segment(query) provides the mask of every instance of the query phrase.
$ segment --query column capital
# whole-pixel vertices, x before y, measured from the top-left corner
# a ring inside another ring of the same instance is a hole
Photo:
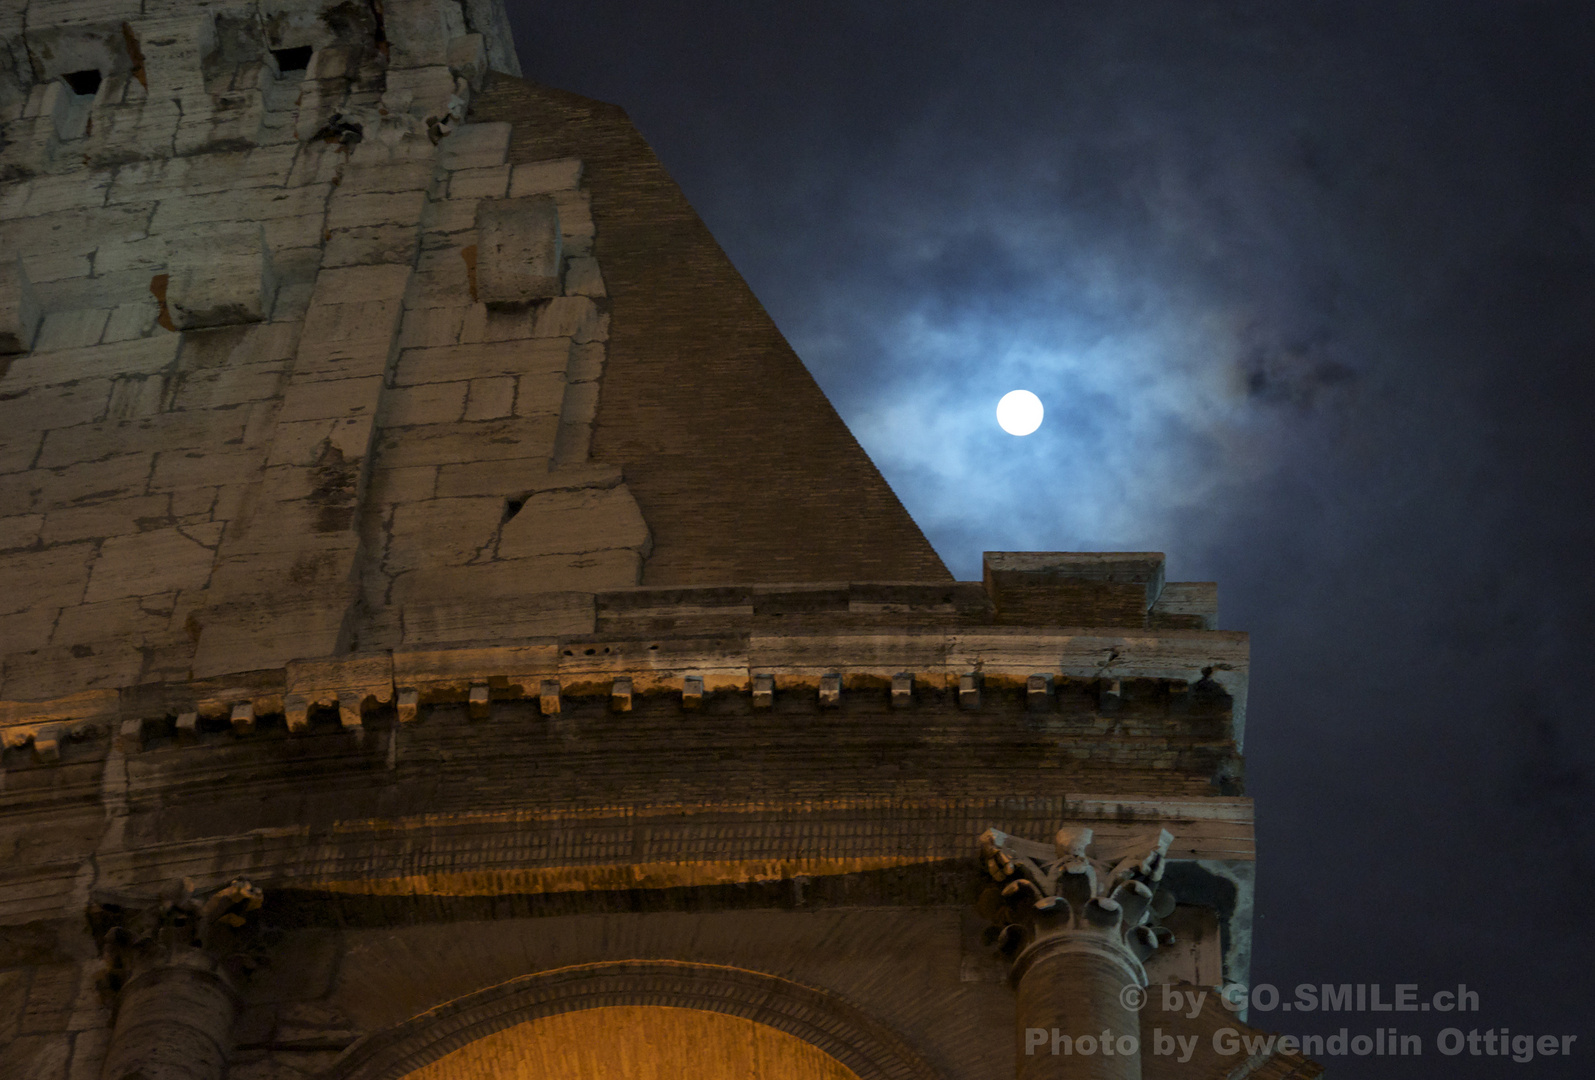
[[[1015,960],[1011,976],[1015,984],[1038,959],[1061,953],[1092,953],[1119,966],[1127,978],[1145,987],[1148,980],[1142,963],[1154,950],[1173,941],[1173,933],[1159,922],[1176,906],[1172,893],[1160,887],[1172,834],[1162,829],[1117,845],[1111,850],[1097,849],[1091,828],[1069,827],[1058,830],[1051,845],[988,829],[980,838],[982,864],[995,884],[980,898],[981,911],[993,924],[997,946]]]
[[[262,948],[255,915],[265,899],[261,889],[241,877],[220,888],[196,890],[191,879],[184,879],[153,899],[105,895],[89,903],[88,920],[103,958],[102,989],[113,999],[133,978],[152,967],[173,966],[208,970],[230,987],[259,965]]]

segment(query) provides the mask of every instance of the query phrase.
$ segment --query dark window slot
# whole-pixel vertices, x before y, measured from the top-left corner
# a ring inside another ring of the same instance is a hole
[[[283,73],[307,70],[313,50],[310,46],[297,47],[272,50],[272,54],[276,59],[279,71]]]
[[[81,96],[91,96],[97,93],[102,81],[101,71],[91,69],[66,74],[62,77],[74,94]]]

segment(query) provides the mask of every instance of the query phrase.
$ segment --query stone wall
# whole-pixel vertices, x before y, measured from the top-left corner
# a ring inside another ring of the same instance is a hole
[[[51,5],[37,2],[10,16],[0,197],[0,311],[12,355],[0,383],[0,527],[4,698],[39,701],[67,692],[243,671],[401,639],[399,604],[415,608],[411,638],[451,634],[439,605],[476,597],[635,583],[650,536],[616,468],[588,467],[588,446],[607,333],[603,276],[592,254],[594,230],[578,159],[506,164],[509,124],[462,122],[491,55],[506,55],[502,14],[479,5],[390,1],[384,4]],[[546,248],[547,276],[540,284],[504,278],[528,244]]]
[[[0,1036],[0,1080],[87,1080],[101,1073],[123,976],[137,969],[208,990],[217,1062],[231,1050],[233,1080],[393,1075],[436,1059],[421,1011],[478,1008],[484,988],[561,967],[640,961],[745,968],[792,984],[790,1021],[871,1043],[858,1076],[1008,1075],[1013,1047],[1004,963],[984,945],[974,838],[989,827],[1045,838],[1063,822],[1096,830],[1103,852],[1169,829],[1180,941],[1149,965],[1156,977],[1209,985],[1247,970],[1253,845],[1241,763],[1248,661],[1245,635],[1218,631],[1211,583],[1164,583],[1162,555],[991,554],[985,582],[956,584],[622,111],[521,80],[500,0],[0,0]],[[223,957],[194,929],[200,896],[265,892],[250,944]],[[702,1006],[670,973],[608,970],[633,994]],[[145,987],[163,1023],[183,1012]]]

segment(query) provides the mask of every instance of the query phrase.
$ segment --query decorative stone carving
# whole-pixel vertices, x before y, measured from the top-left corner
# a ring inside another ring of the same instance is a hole
[[[1061,828],[1051,846],[988,829],[981,838],[982,861],[996,885],[981,898],[983,912],[996,923],[995,942],[1014,958],[1011,979],[1016,991],[1017,1079],[1026,1080],[1141,1080],[1138,1005],[1148,981],[1142,960],[1173,935],[1156,921],[1174,908],[1172,895],[1158,888],[1172,836],[1165,829],[1116,853],[1090,853],[1094,834],[1090,828]],[[1065,1040],[1080,1052],[1058,1053]]]
[[[241,879],[206,894],[197,894],[188,879],[153,903],[107,901],[90,905],[88,916],[106,962],[101,987],[115,1002],[116,1018],[102,1076],[109,1080],[217,1080],[224,1075],[231,1044],[231,1030],[239,1008],[237,983],[259,963],[261,939],[251,915],[261,907],[264,895],[257,887]]]
[[[997,926],[995,941],[1004,952],[1016,956],[1015,981],[1022,975],[1020,964],[1028,950],[1065,932],[1084,934],[1121,949],[1143,987],[1147,981],[1142,961],[1163,944],[1172,943],[1174,934],[1157,921],[1174,910],[1173,894],[1157,888],[1163,876],[1171,833],[1162,829],[1134,849],[1146,848],[1144,855],[1125,854],[1112,861],[1092,856],[1093,830],[1084,827],[1060,829],[1051,846],[989,829],[980,837],[984,867],[1000,887],[983,900],[983,908]]]

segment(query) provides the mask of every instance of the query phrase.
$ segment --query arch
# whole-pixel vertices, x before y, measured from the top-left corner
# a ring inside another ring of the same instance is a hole
[[[325,1076],[327,1080],[395,1080],[481,1038],[525,1022],[562,1013],[611,1006],[667,1006],[729,1014],[780,1030],[811,1044],[851,1070],[862,1080],[942,1080],[938,1073],[900,1037],[856,1007],[827,992],[764,973],[734,967],[675,961],[621,961],[576,965],[516,978],[436,1007],[386,1031],[375,1033],[352,1046]]]

